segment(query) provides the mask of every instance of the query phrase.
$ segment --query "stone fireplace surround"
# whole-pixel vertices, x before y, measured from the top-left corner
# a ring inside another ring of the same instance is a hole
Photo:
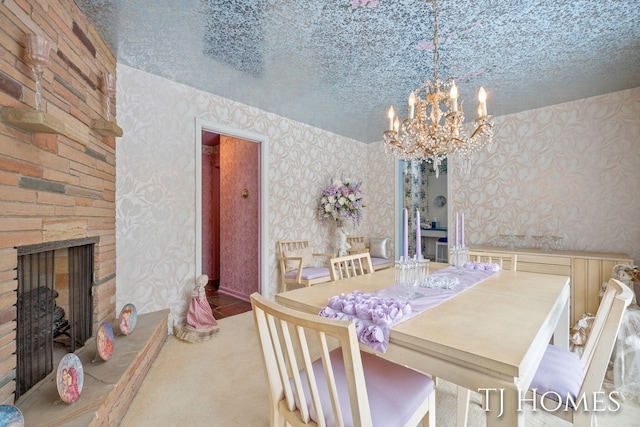
[[[19,1],[7,0],[0,3],[0,36],[3,52],[0,56],[0,113],[6,108],[33,111],[35,107],[35,80],[31,70],[24,61],[24,38],[26,34],[40,34],[51,42],[50,65],[44,72],[42,80],[42,111],[61,124],[61,133],[40,133],[21,129],[0,120],[0,404],[14,404],[16,364],[16,319],[18,247],[73,239],[100,238],[94,249],[93,305],[92,322],[94,335],[101,321],[112,321],[116,318],[115,213],[115,136],[102,136],[91,128],[92,120],[106,120],[106,100],[100,89],[104,72],[115,75],[116,61],[74,2],[68,0]],[[111,116],[116,117],[114,102]]]
[[[0,57],[0,118],[6,109],[35,112],[35,80],[32,71],[24,60],[26,34],[39,34],[51,42],[50,63],[42,78],[42,112],[58,124],[56,133],[44,133],[40,130],[26,130],[0,119],[0,404],[14,404],[22,410],[28,425],[117,425],[167,337],[168,310],[139,314],[135,332],[128,336],[115,336],[113,357],[105,363],[97,363],[95,341],[91,338],[76,352],[85,366],[85,386],[78,401],[67,405],[58,397],[54,371],[15,402],[16,376],[16,322],[18,247],[78,239],[97,238],[98,242],[94,245],[92,301],[92,336],[102,321],[113,322],[116,317],[115,157],[116,137],[98,132],[92,122],[106,122],[106,99],[100,88],[105,72],[116,76],[116,60],[81,12],[73,0],[5,0],[0,3],[0,38],[2,46]],[[111,118],[117,117],[115,101],[111,105]]]

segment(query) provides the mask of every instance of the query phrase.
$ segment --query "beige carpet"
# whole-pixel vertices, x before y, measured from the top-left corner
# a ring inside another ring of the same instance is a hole
[[[172,426],[176,425],[230,427],[245,426],[257,427],[269,425],[269,413],[266,381],[251,311],[219,320],[220,332],[208,342],[194,344],[169,337],[123,420],[121,426]],[[436,418],[438,427],[455,426],[455,387],[451,383],[440,380],[437,390]],[[600,427],[637,425],[640,415],[640,407],[628,402],[617,413],[602,413],[597,417]],[[568,426],[568,423],[546,413],[526,411],[527,426]],[[485,426],[484,413],[479,404],[479,395],[474,395],[469,415],[469,426]]]

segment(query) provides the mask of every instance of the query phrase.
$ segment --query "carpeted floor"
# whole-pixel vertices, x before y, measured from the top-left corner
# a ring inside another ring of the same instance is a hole
[[[251,311],[224,318],[219,321],[220,330],[210,341],[196,344],[169,337],[138,393],[131,403],[121,425],[141,427],[187,425],[192,426],[249,427],[269,426],[268,394],[261,356]],[[436,409],[437,426],[455,426],[456,389],[454,385],[441,379],[437,388]],[[628,402],[619,411],[599,414],[598,420],[601,427],[637,425],[640,415],[640,406]],[[568,423],[546,413],[526,411],[527,426],[568,426]],[[479,395],[475,394],[472,399],[468,426],[485,426],[484,413],[479,404]]]

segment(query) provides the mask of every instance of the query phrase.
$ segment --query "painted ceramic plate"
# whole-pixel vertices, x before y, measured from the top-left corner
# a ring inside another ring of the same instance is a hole
[[[446,197],[442,195],[440,195],[436,197],[434,201],[436,206],[438,207],[442,207],[445,206],[446,202]]]
[[[136,325],[137,319],[137,312],[136,308],[133,304],[129,303],[123,307],[121,311],[118,319],[119,323],[119,327],[122,334],[129,335],[134,329]]]
[[[96,341],[98,352],[101,358],[106,361],[110,358],[113,352],[114,342],[114,335],[113,330],[111,326],[108,322],[102,322],[98,328]]]
[[[11,405],[0,405],[0,426],[20,427],[24,427],[24,419],[23,415],[20,410],[16,407]]]
[[[62,400],[67,403],[72,403],[78,399],[83,388],[84,374],[82,363],[75,353],[69,353],[63,357],[59,364],[57,372],[57,386],[58,392]]]

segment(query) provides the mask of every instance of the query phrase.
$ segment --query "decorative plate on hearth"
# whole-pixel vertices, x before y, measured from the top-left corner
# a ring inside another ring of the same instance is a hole
[[[113,330],[111,326],[108,322],[102,322],[98,328],[96,342],[99,355],[104,361],[108,360],[111,356],[113,352],[114,344],[114,335]]]
[[[24,427],[24,419],[23,415],[20,410],[16,407],[11,405],[0,405],[0,426]]]
[[[122,308],[118,320],[121,333],[125,335],[129,335],[134,329],[137,321],[137,312],[136,308],[133,304],[129,303]]]
[[[67,403],[72,403],[78,399],[83,388],[84,374],[82,363],[76,354],[72,353],[69,353],[63,357],[59,364],[57,372],[57,386],[58,392],[62,400]]]

